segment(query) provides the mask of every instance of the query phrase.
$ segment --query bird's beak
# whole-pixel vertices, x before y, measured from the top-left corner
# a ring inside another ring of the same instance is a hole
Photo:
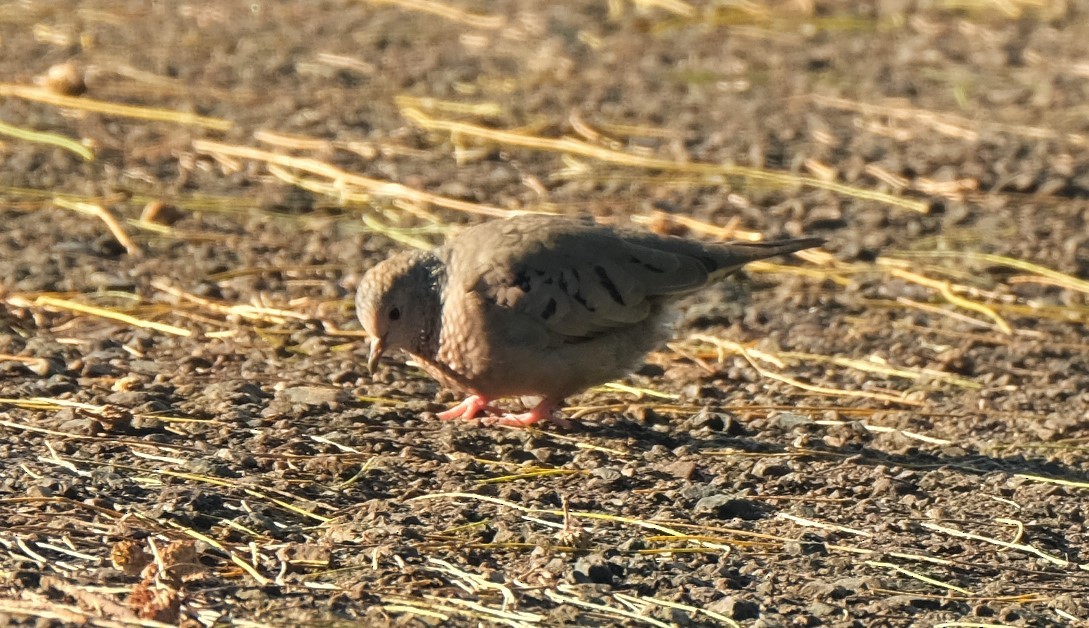
[[[373,374],[380,358],[384,352],[384,348],[382,338],[378,336],[373,336],[370,341],[370,347],[367,365],[369,374]]]

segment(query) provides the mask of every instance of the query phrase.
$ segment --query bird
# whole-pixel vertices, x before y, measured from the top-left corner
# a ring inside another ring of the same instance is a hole
[[[726,277],[747,263],[823,245],[821,237],[762,242],[707,243],[628,228],[605,227],[590,220],[542,214],[522,214],[471,226],[432,251],[410,250],[392,255],[367,270],[356,292],[356,314],[370,341],[367,368],[373,373],[384,353],[401,349],[442,385],[468,394],[463,402],[437,415],[442,420],[484,418],[486,422],[525,427],[546,419],[567,426],[559,410],[567,397],[591,387],[618,379],[638,367],[646,354],[670,336],[676,300]],[[504,413],[491,404],[495,399],[538,396],[539,402],[526,413]]]

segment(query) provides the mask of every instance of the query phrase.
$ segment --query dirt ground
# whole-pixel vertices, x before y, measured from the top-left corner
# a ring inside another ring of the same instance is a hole
[[[1082,3],[1017,0],[735,3],[674,0],[589,2],[354,0],[251,2],[8,2],[0,8],[0,421],[0,624],[416,625],[1074,626],[1089,623],[1089,115],[1089,7]],[[571,399],[574,428],[520,429],[438,421],[433,414],[457,399],[395,356],[371,378],[350,299],[363,271],[394,249],[435,244],[461,226],[516,210],[553,211],[705,239],[824,235],[825,249],[762,265],[687,302],[677,338],[628,379]]]

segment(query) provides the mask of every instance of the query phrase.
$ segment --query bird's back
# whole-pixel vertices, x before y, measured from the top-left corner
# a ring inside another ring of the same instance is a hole
[[[751,261],[819,245],[816,239],[786,241],[762,245],[738,244],[706,244],[675,238],[613,229],[559,217],[528,215],[471,227],[435,252],[448,268],[444,293],[442,354],[436,358],[464,378],[463,386],[488,396],[539,394],[559,398],[621,376],[637,366],[642,357],[668,335],[667,316],[669,301],[700,288]]]
[[[525,215],[471,227],[439,250],[454,283],[449,288],[461,292],[477,292],[502,307],[510,308],[536,320],[556,333],[576,337],[593,336],[610,329],[639,322],[648,315],[653,302],[693,292],[741,268],[746,263],[818,246],[824,241],[810,238],[762,243],[707,243],[631,230],[620,230],[571,219],[541,215]]]

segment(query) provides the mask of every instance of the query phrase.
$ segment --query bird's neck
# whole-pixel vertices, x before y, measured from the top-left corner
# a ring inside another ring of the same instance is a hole
[[[434,256],[429,255],[421,260],[416,271],[422,273],[419,284],[427,287],[420,294],[420,301],[413,304],[414,310],[428,314],[419,318],[419,331],[409,352],[425,360],[432,360],[438,355],[440,339],[442,303],[442,287],[446,281],[444,264]]]

